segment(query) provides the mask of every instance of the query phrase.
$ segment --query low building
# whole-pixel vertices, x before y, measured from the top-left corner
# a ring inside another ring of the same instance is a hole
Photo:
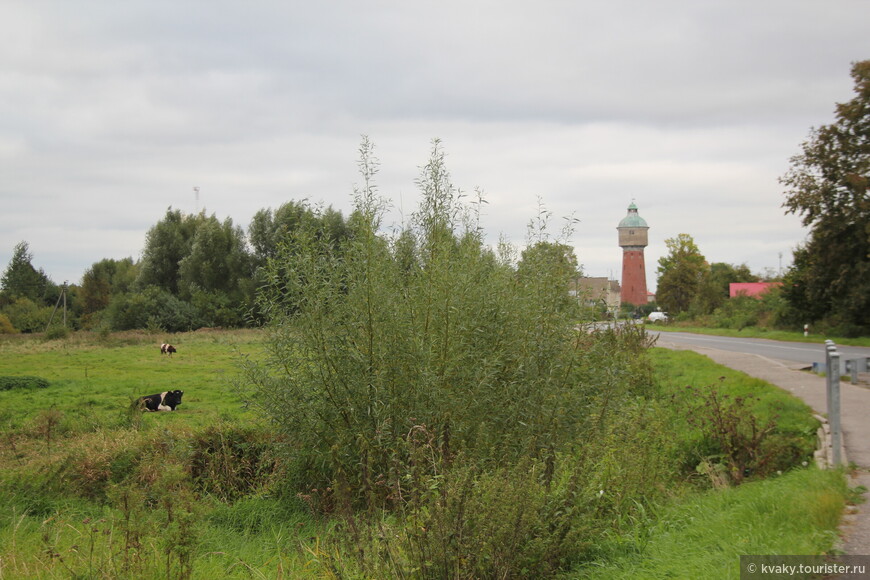
[[[752,297],[759,297],[772,288],[781,286],[781,282],[755,282],[753,283],[730,283],[729,288],[729,297],[732,298],[742,295]]]
[[[605,277],[579,277],[570,284],[569,291],[570,295],[576,297],[579,302],[586,306],[593,306],[601,304],[605,304],[608,311],[618,311],[621,306],[621,290],[619,282]]]

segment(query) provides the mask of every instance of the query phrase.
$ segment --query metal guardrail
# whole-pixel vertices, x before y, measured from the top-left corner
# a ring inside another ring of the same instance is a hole
[[[819,374],[824,373],[826,378],[827,419],[830,430],[832,463],[837,466],[842,464],[842,455],[841,451],[842,435],[840,412],[841,403],[840,394],[841,377],[845,374],[850,375],[851,384],[858,384],[858,374],[870,372],[870,357],[862,357],[843,360],[837,350],[836,344],[831,340],[825,340],[825,363],[813,363],[812,371]]]
[[[841,360],[841,370],[844,375],[849,375],[851,384],[858,384],[858,374],[870,372],[870,357],[860,357],[858,358]],[[816,362],[812,363],[812,372],[819,374],[827,374],[827,359],[826,362]]]

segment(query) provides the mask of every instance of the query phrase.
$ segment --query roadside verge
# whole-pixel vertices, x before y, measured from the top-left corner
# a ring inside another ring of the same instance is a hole
[[[778,386],[803,400],[822,418],[827,413],[825,378],[800,370],[804,365],[790,364],[753,354],[748,354],[701,347],[692,347],[668,341],[666,334],[661,334],[655,346],[676,350],[690,350],[707,356],[714,362]],[[857,467],[852,474],[852,486],[860,485],[870,489],[870,389],[841,382],[841,420],[843,435],[844,456]],[[845,515],[841,529],[843,540],[842,551],[849,555],[870,555],[870,502],[866,501]],[[865,491],[865,500],[870,499]]]

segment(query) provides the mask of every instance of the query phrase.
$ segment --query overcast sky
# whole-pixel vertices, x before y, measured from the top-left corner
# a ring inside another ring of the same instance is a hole
[[[835,103],[852,99],[851,62],[870,58],[870,1],[851,0],[480,1],[178,1],[1,0],[0,15],[0,266],[5,271],[17,242],[28,241],[34,264],[57,282],[78,283],[86,269],[103,258],[140,258],[146,233],[171,207],[192,213],[200,209],[247,229],[254,212],[301,198],[350,212],[361,134],[370,136],[381,165],[376,184],[394,206],[388,226],[417,209],[416,180],[436,137],[442,141],[453,183],[464,191],[483,190],[486,201],[481,222],[491,243],[503,236],[521,248],[541,200],[551,215],[554,236],[567,215],[580,220],[570,241],[587,275],[621,277],[621,254],[615,229],[633,199],[650,227],[646,255],[648,283],[654,289],[658,259],[666,253],[664,240],[689,233],[709,261],[748,265],[755,272],[789,266],[793,248],[807,236],[797,217],[782,212],[783,192],[778,180],[812,128],[832,122]]]

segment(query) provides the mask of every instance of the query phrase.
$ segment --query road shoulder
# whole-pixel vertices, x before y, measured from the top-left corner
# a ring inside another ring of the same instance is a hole
[[[819,414],[827,415],[825,378],[799,369],[804,365],[788,363],[753,354],[740,353],[703,347],[693,347],[668,341],[666,334],[661,334],[657,342],[657,346],[674,350],[691,350],[707,356],[716,363],[760,379],[782,388],[800,398]],[[856,467],[852,476],[851,486],[861,485],[870,489],[870,396],[870,390],[847,383],[841,383],[843,439],[847,457]],[[841,524],[842,550],[847,555],[870,555],[870,503],[866,490],[864,495],[865,502],[857,506],[850,507]]]

